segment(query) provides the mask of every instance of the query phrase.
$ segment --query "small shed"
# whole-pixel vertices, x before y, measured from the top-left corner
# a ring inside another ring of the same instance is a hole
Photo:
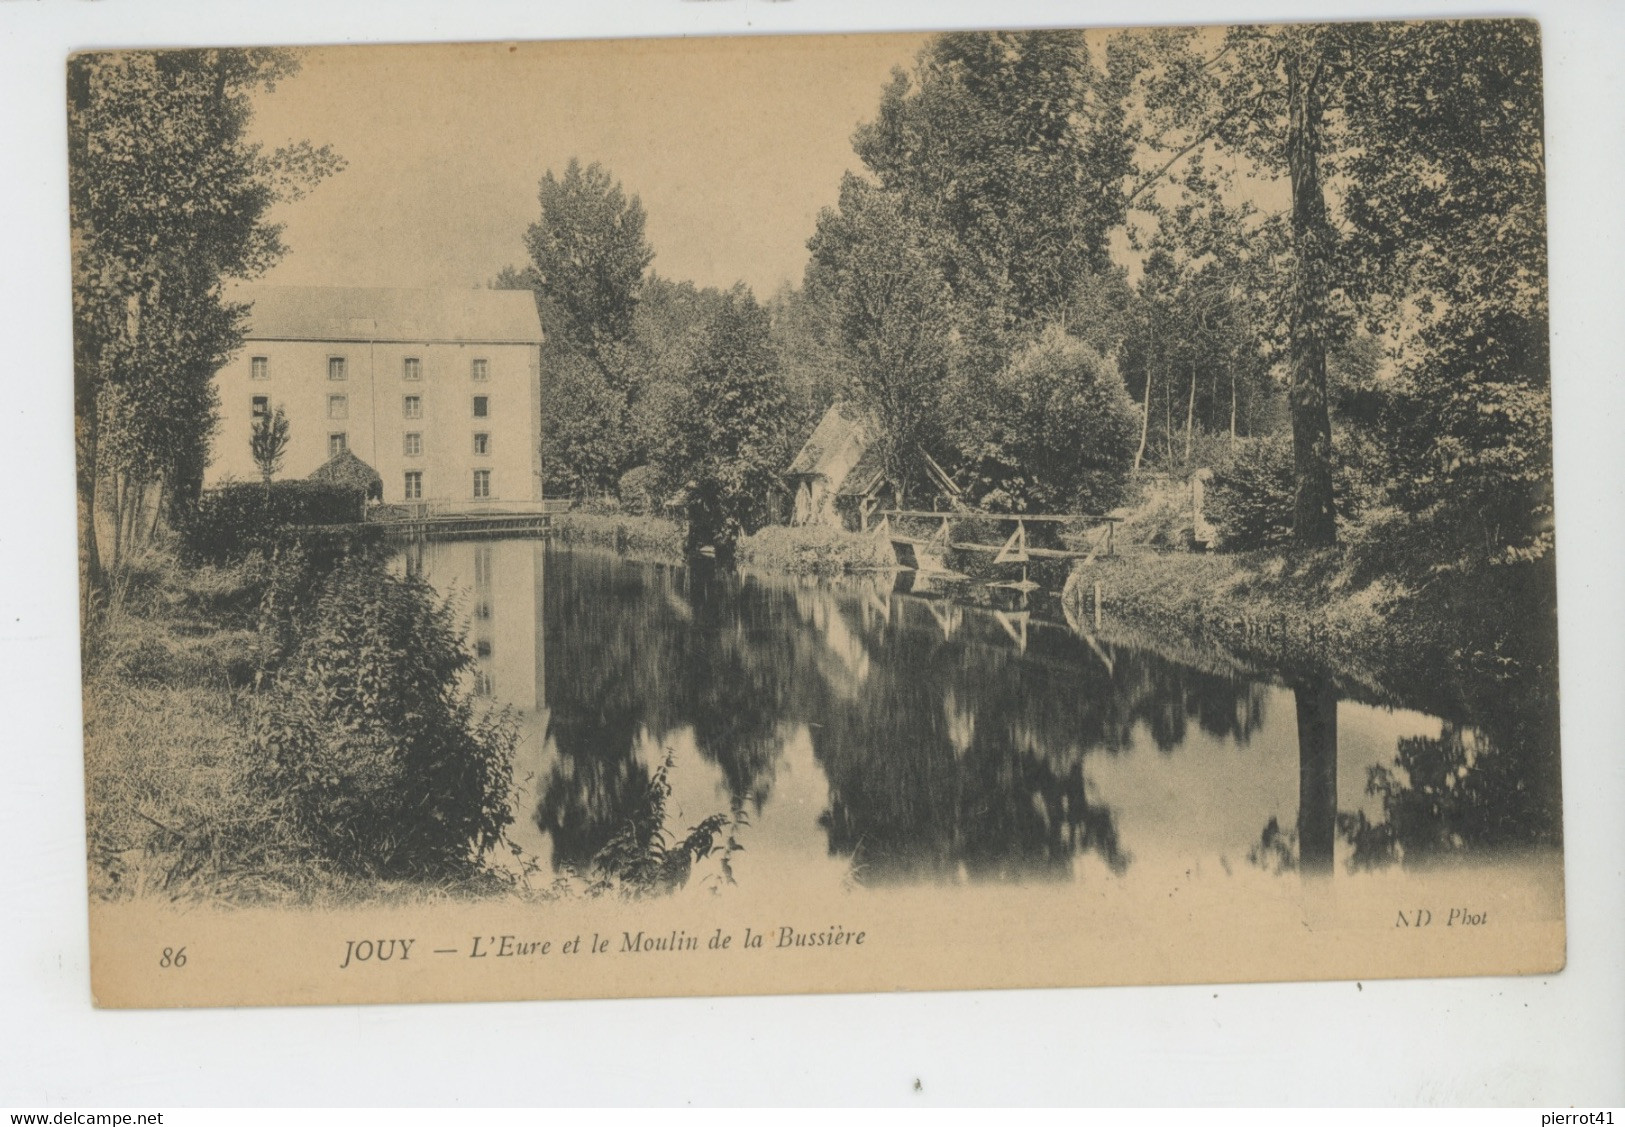
[[[793,525],[839,525],[843,522],[835,504],[837,495],[845,495],[858,486],[857,477],[880,478],[878,459],[872,450],[872,424],[862,412],[848,404],[837,402],[828,409],[787,470],[786,475],[795,491],[794,509],[791,521]],[[861,466],[865,469],[862,476],[853,472]]]
[[[873,440],[880,428],[861,410],[840,402],[830,407],[785,473],[796,492],[791,525],[827,524],[867,530],[872,514],[883,507],[901,507],[902,489],[888,476],[879,444]],[[916,472],[952,510],[965,509],[962,491],[941,466],[922,449],[915,450]]]
[[[362,493],[367,500],[382,500],[383,484],[380,474],[352,452],[346,449],[333,456],[309,475],[308,480],[351,487]]]

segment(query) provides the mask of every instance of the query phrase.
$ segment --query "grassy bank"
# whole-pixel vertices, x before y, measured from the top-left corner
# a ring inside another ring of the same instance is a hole
[[[741,564],[786,574],[831,576],[850,571],[889,566],[896,562],[889,546],[873,536],[825,526],[767,526],[739,541],[736,560]]]
[[[504,882],[482,866],[428,868],[409,874],[362,872],[314,849],[302,821],[299,789],[278,779],[276,756],[267,752],[267,720],[273,710],[288,712],[288,688],[277,688],[277,670],[292,659],[286,600],[290,577],[305,579],[303,562],[272,563],[257,555],[229,566],[189,568],[156,551],[131,568],[116,597],[97,616],[87,640],[84,669],[87,828],[92,895],[108,899],[145,896],[234,902],[337,903],[359,899],[420,899],[486,895]]]
[[[714,814],[682,837],[665,836],[665,768],[657,773],[641,808],[580,871],[542,874],[505,837],[513,805],[512,758],[517,736],[505,710],[473,698],[458,681],[469,651],[440,599],[419,581],[394,574],[379,553],[365,548],[328,555],[289,543],[273,560],[253,554],[229,566],[186,567],[156,551],[128,570],[91,624],[85,645],[84,678],[89,883],[93,897],[112,900],[141,897],[247,904],[423,903],[499,896],[549,900],[564,896],[645,896],[675,891],[730,836],[728,815]]]
[[[1549,563],[1490,569],[1474,576],[1440,576],[1421,584],[1391,575],[1362,575],[1354,554],[1339,549],[1208,554],[1130,547],[1123,554],[1078,567],[1069,595],[1088,603],[1094,582],[1101,583],[1106,618],[1156,636],[1214,645],[1260,666],[1332,674],[1346,689],[1380,700],[1407,699],[1446,712],[1468,708],[1499,685],[1555,682],[1555,628]]]

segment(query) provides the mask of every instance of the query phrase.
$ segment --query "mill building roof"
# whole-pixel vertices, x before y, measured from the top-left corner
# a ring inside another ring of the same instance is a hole
[[[440,342],[540,344],[543,336],[531,291],[470,289],[457,290],[259,285],[240,285],[228,292],[228,300],[250,304],[247,339],[259,340],[340,341],[353,342]]]

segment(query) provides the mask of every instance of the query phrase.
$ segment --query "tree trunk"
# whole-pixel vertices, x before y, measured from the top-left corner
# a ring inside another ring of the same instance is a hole
[[[111,493],[111,510],[110,514],[112,522],[111,537],[112,556],[109,567],[115,578],[119,573],[123,538],[123,474],[115,472],[109,484]]]
[[[158,486],[157,495],[154,502],[151,525],[147,534],[147,541],[151,543],[156,541],[158,531],[166,500],[166,488],[161,481]]]
[[[1173,468],[1173,452],[1172,405],[1171,392],[1172,382],[1171,377],[1164,385],[1164,427],[1165,461],[1166,469],[1171,472]]]
[[[1232,457],[1235,450],[1237,434],[1236,422],[1237,418],[1237,383],[1236,378],[1234,356],[1229,357],[1227,365],[1229,372],[1230,395],[1229,438],[1229,446]]]
[[[81,412],[77,428],[77,508],[79,524],[78,548],[80,576],[80,606],[82,623],[87,623],[92,605],[93,593],[101,587],[103,578],[95,525],[97,458],[97,423],[95,411]]]
[[[1328,546],[1337,542],[1332,480],[1332,448],[1328,401],[1326,356],[1331,317],[1329,280],[1333,235],[1328,220],[1318,161],[1322,115],[1319,85],[1324,66],[1313,38],[1302,38],[1289,46],[1285,60],[1288,88],[1288,132],[1286,145],[1292,192],[1292,231],[1296,262],[1290,321],[1290,375],[1289,398],[1293,436],[1295,477],[1294,538],[1300,546]]]
[[[1147,443],[1149,424],[1149,407],[1151,400],[1152,375],[1154,366],[1154,320],[1148,328],[1148,345],[1145,372],[1145,384],[1143,396],[1141,434],[1133,465],[1133,472],[1136,476],[1140,470]]]
[[[1187,408],[1186,430],[1184,459],[1185,469],[1189,471],[1192,455],[1193,430],[1194,422],[1194,407],[1196,395],[1197,370],[1193,360],[1189,365],[1190,373],[1190,387]]]

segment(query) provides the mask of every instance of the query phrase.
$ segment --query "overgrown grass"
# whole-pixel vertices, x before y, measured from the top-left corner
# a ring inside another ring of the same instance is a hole
[[[728,884],[743,811],[713,816],[675,837],[664,828],[668,762],[656,773],[647,799],[587,870],[535,888],[528,879],[536,867],[501,835],[508,818],[507,755],[501,716],[470,712],[466,698],[442,676],[455,661],[444,654],[427,670],[415,617],[441,615],[398,593],[383,600],[383,618],[369,627],[374,579],[293,550],[275,564],[254,556],[233,567],[185,568],[156,553],[128,572],[119,598],[98,616],[87,648],[84,684],[89,879],[93,897],[316,905],[352,903],[462,901],[500,895],[539,899],[607,895],[628,898],[669,893],[685,885],[697,861],[718,855],[718,881]],[[385,652],[400,648],[378,630],[409,633],[411,653],[398,662]],[[417,720],[406,734],[378,719],[403,708]],[[424,692],[449,704],[438,734],[422,714],[435,708]],[[428,750],[428,778],[410,749],[414,738]],[[339,625],[333,599],[352,610],[355,623]],[[426,852],[415,841],[438,826],[441,833]],[[383,695],[374,701],[361,690],[376,681]],[[288,607],[291,591],[309,589]]]
[[[890,546],[872,534],[862,534],[824,525],[796,526],[769,525],[739,541],[736,559],[741,564],[790,574],[832,576],[852,570],[890,566],[896,562]]]
[[[325,652],[333,647],[320,625],[278,604],[318,573],[342,566],[343,556],[324,562],[299,549],[274,562],[254,555],[234,566],[186,568],[157,552],[135,562],[101,606],[87,633],[84,686],[88,838],[91,894],[104,898],[143,896],[234,902],[338,902],[350,900],[481,896],[512,882],[471,847],[467,863],[404,867],[363,864],[312,839],[304,778],[277,774],[279,751],[266,745],[267,716],[283,715],[299,683],[278,684],[279,665],[289,657],[290,638]],[[364,716],[321,722],[331,694],[317,693],[304,703],[335,741],[368,741],[384,756],[395,737]],[[380,822],[376,805],[357,810],[356,825],[332,827],[359,840],[381,832],[398,845],[412,839]],[[397,661],[375,644],[361,647],[374,676],[387,676]],[[454,712],[449,719],[479,738],[473,719]],[[445,786],[424,799],[426,813],[445,800]],[[332,786],[332,771],[319,771],[312,786]],[[506,794],[482,797],[506,804]]]

